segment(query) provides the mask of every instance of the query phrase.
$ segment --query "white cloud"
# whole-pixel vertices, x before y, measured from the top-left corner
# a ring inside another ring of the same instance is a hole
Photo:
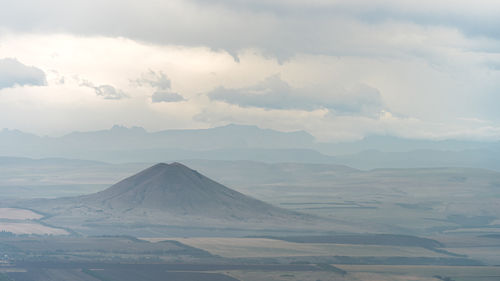
[[[246,49],[238,53],[240,61],[236,63],[228,52],[202,47],[152,44],[129,39],[95,36],[83,37],[66,34],[0,34],[0,54],[15,58],[27,65],[34,65],[46,73],[47,86],[7,88],[0,90],[0,127],[14,128],[41,134],[108,128],[115,124],[144,127],[149,130],[176,128],[202,128],[231,123],[241,123],[282,130],[307,130],[322,140],[351,139],[370,134],[385,134],[429,138],[494,138],[499,136],[498,131],[500,115],[497,109],[499,102],[500,72],[487,65],[488,61],[500,62],[500,55],[494,52],[486,52],[480,47],[496,45],[492,40],[467,38],[455,30],[444,28],[424,27],[413,24],[400,25],[388,22],[365,30],[368,25],[360,24],[359,35],[339,40],[342,48],[354,47],[348,55],[337,56],[308,54],[298,54],[281,63],[257,49]],[[128,99],[108,100],[96,94],[96,89],[110,97],[117,96],[104,85],[112,86],[115,92],[127,93]],[[483,124],[460,119],[464,115],[487,121]],[[92,88],[81,87],[81,76],[91,82]]]

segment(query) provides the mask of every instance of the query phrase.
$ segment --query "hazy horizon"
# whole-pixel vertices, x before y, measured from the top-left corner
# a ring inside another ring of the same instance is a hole
[[[0,0],[0,281],[326,281],[499,281],[500,275],[500,1],[432,0],[123,0]]]
[[[428,1],[218,1],[175,0],[162,3],[154,1],[105,1],[98,3],[83,1],[68,2],[55,0],[45,2],[25,1],[6,1],[0,15],[0,128],[16,129],[41,135],[60,135],[74,131],[89,131],[109,128],[115,124],[142,127],[148,130],[210,128],[236,123],[284,131],[305,130],[321,141],[346,141],[360,139],[368,135],[386,135],[406,138],[500,140],[500,117],[497,108],[500,83],[499,34],[494,29],[500,5],[492,1],[445,1],[438,4]]]

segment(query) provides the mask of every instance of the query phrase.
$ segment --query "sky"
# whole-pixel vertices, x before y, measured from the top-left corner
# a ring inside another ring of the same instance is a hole
[[[500,140],[500,1],[360,0],[341,1],[331,0],[120,0],[86,1],[80,0],[0,0],[0,128],[15,129],[40,135],[61,135],[74,131],[102,130],[117,125],[143,127],[148,130],[209,128],[233,123],[251,125],[283,131],[306,130],[319,141],[350,141],[374,134],[423,139],[449,139]]]

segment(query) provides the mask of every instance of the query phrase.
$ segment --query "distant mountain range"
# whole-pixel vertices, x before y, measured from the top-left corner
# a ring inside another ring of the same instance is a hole
[[[320,143],[315,141],[314,137],[304,131],[284,132],[243,125],[228,125],[209,129],[189,130],[170,130],[155,132],[148,132],[142,128],[136,127],[129,128],[116,126],[108,130],[85,132],[75,132],[59,137],[42,137],[14,130],[4,130],[0,132],[0,156],[40,158],[51,158],[56,157],[121,163],[130,162],[151,162],[174,161],[188,159],[225,160],[231,161],[242,160],[261,161],[271,163],[285,162],[339,164],[351,166],[359,169],[433,167],[470,167],[500,170],[500,142],[490,142],[447,140],[441,141],[405,139],[386,136],[370,136],[358,141],[339,143]]]

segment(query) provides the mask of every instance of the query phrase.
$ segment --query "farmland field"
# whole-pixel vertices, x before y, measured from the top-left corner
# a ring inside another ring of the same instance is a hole
[[[139,281],[161,281],[165,280],[174,281],[182,281],[186,280],[197,281],[238,281],[238,280],[223,274],[217,273],[191,272],[171,272],[159,269],[148,270],[126,269],[120,269],[35,269],[24,272],[11,272],[6,275],[15,281],[65,281],[69,280],[74,281]]]
[[[268,272],[280,271],[289,272],[307,272],[322,271],[321,268],[310,265],[276,265],[214,264],[191,264],[187,263],[177,264],[127,264],[105,263],[69,263],[34,262],[30,263],[18,263],[15,268],[0,268],[0,277],[6,280],[23,281],[62,281],[66,280],[83,281],[94,281],[98,280],[113,281],[126,281],[130,280],[153,281],[167,280],[174,281],[188,280],[193,281],[237,281],[239,280],[228,275],[229,272],[249,271]]]
[[[175,238],[175,240],[187,245],[205,250],[213,254],[229,258],[246,257],[271,257],[294,256],[366,256],[376,257],[379,256],[383,257],[394,256],[417,257],[446,257],[447,255],[434,252],[430,250],[419,247],[391,246],[383,245],[364,245],[344,244],[322,243],[295,243],[270,239],[260,238]],[[150,241],[160,241],[165,239],[157,238],[159,239],[146,239]]]
[[[30,210],[14,208],[0,208],[0,219],[21,220],[28,220],[39,219],[43,217],[43,216]]]
[[[50,235],[65,235],[69,233],[66,230],[47,226],[38,223],[32,222],[2,222],[0,225],[0,231],[12,233],[17,234],[29,234]]]
[[[405,276],[414,276],[418,278],[426,278],[429,280],[440,280],[432,277],[439,276],[443,278],[447,277],[455,281],[496,281],[500,280],[500,267],[496,266],[478,266],[480,267],[470,266],[463,267],[457,266],[401,266],[389,265],[385,266],[381,265],[374,266],[370,265],[338,265],[338,267],[348,271],[353,275],[362,276],[378,275],[381,276],[399,276],[402,278]],[[427,279],[394,279],[397,280],[425,280]],[[372,279],[375,280],[389,280],[387,279]],[[371,279],[360,279],[363,280],[373,280]]]
[[[0,269],[0,280],[29,281],[62,281],[66,280],[79,281],[96,281],[100,280],[115,281],[161,281],[166,280],[175,281],[179,280],[202,281],[307,281],[327,280],[348,281],[437,281],[442,280],[465,281],[495,281],[500,280],[500,267],[470,266],[404,266],[382,265],[334,265],[330,267],[335,270],[329,270],[328,264],[324,267],[315,266],[251,265],[221,265],[199,264],[142,264],[109,264],[75,263],[59,264],[43,263],[19,264],[25,269]],[[334,268],[345,270],[340,272]]]

